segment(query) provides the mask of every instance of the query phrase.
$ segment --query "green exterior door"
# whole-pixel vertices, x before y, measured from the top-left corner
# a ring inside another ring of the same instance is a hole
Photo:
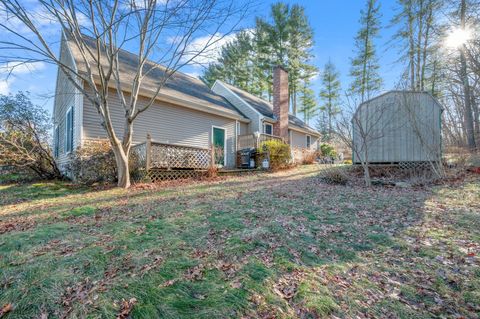
[[[214,127],[213,128],[213,137],[212,135],[213,140],[212,142],[214,149],[215,164],[218,166],[225,166],[225,129]]]

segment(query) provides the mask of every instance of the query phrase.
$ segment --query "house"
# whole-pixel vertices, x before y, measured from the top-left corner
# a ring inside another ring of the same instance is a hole
[[[441,136],[441,118],[443,109],[441,105],[430,93],[409,91],[390,91],[385,93],[360,104],[352,118],[353,132],[353,162],[357,164],[366,161],[372,164],[389,164],[412,165],[424,163],[437,162],[441,160],[442,149]]]
[[[231,169],[236,166],[236,154],[239,147],[237,141],[239,136],[258,134],[276,135],[290,142],[292,146],[312,149],[316,148],[319,133],[309,127],[299,119],[288,113],[288,89],[287,74],[283,69],[275,72],[281,78],[275,84],[277,95],[272,105],[243,91],[218,81],[212,90],[200,80],[177,71],[167,82],[148,109],[137,117],[133,126],[133,145],[140,145],[146,142],[148,134],[157,146],[176,150],[179,157],[191,156],[195,150],[208,150],[214,145],[222,150],[222,155],[218,164]],[[53,114],[54,126],[54,156],[61,169],[65,172],[74,152],[89,143],[108,138],[101,122],[101,118],[92,104],[59,68],[57,76],[56,91]],[[60,54],[61,61],[81,74],[86,72],[86,67],[80,51],[68,36],[62,35]],[[122,49],[119,54],[120,78],[125,79],[122,89],[126,99],[129,95],[129,87],[137,62],[137,56]],[[139,107],[145,106],[154,95],[155,90],[163,74],[161,68],[155,68],[145,78],[140,92]],[[109,95],[112,121],[116,134],[122,139],[124,115],[116,89],[112,87]],[[78,81],[78,85],[89,91],[89,83]],[[94,39],[87,38],[88,45],[95,49]],[[183,160],[183,168],[187,168],[191,161]],[[158,165],[162,161],[158,160],[153,166]],[[97,75],[94,80],[100,80]]]
[[[288,92],[288,73],[281,67],[275,67],[274,72],[273,95],[273,104],[250,93],[218,80],[212,85],[212,90],[225,98],[250,119],[249,130],[251,132],[259,131],[265,134],[273,135],[281,137],[290,144],[292,148],[303,149],[317,149],[320,135],[319,132],[309,126],[297,117],[289,113]]]

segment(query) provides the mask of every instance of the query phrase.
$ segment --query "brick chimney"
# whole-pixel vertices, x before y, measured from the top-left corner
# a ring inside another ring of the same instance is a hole
[[[277,122],[273,126],[273,134],[277,136],[282,137],[284,141],[288,141],[288,124],[289,102],[288,74],[288,73],[283,67],[279,66],[275,66],[273,70],[273,113],[276,118]]]

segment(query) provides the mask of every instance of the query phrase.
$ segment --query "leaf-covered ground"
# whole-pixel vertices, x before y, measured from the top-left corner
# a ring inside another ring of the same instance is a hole
[[[148,187],[129,190],[80,188],[61,183],[48,183],[0,186],[0,318],[97,318],[305,318],[480,318],[480,183],[471,176],[457,184],[418,189],[378,188],[366,189],[360,186],[335,186],[324,184],[318,176],[318,166],[306,166],[291,171],[230,178],[214,182],[188,183],[157,188]]]

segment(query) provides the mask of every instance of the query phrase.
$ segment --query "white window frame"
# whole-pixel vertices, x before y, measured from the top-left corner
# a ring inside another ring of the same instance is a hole
[[[69,154],[73,151],[74,131],[73,107],[72,106],[68,108],[65,115],[65,129],[64,148],[65,154]],[[69,113],[70,111],[72,115],[71,128],[71,135],[72,133],[71,140],[71,146],[70,144],[71,149],[69,151],[68,146],[68,142],[69,144],[68,137],[68,121]]]
[[[312,144],[311,141],[311,137],[310,135],[306,135],[306,148],[309,149],[310,149]]]
[[[273,135],[273,124],[264,122],[263,125],[263,133],[269,135]],[[271,134],[266,133],[266,127],[267,125],[271,127]]]
[[[236,121],[236,133],[237,137],[239,135],[241,135],[241,126],[239,121]]]
[[[214,129],[215,128],[224,130],[224,167],[227,167],[227,132],[226,128],[212,125],[211,134],[211,145],[213,150]]]

